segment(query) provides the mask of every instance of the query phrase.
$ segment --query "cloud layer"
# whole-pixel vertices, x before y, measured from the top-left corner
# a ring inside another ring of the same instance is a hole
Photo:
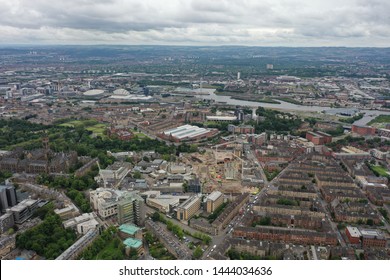
[[[291,46],[390,46],[390,0],[268,0],[243,0],[239,1],[227,0],[96,0],[0,0],[0,43],[73,44],[156,44],[183,45],[228,45]]]

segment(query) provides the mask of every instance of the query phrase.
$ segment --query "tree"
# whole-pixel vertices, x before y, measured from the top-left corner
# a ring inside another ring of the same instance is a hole
[[[156,221],[160,221],[160,214],[158,212],[154,212],[152,216],[152,220],[156,222]]]
[[[141,173],[138,171],[136,171],[134,172],[132,177],[135,179],[141,179],[142,177]]]
[[[201,255],[202,257],[203,252],[200,246],[197,246],[193,253],[193,258],[196,259],[200,259]]]

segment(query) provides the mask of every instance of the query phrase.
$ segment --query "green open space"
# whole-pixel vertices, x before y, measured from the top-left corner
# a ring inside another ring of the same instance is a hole
[[[379,165],[372,165],[371,168],[374,172],[375,174],[375,172],[381,176],[385,177],[389,176],[387,172],[388,172],[387,169]]]
[[[96,124],[92,126],[87,127],[86,130],[89,131],[90,131],[98,136],[99,136],[103,137],[107,126],[106,124],[98,123],[100,124]]]
[[[390,123],[390,115],[380,115],[376,117],[367,124],[370,125],[378,123]]]
[[[95,120],[88,119],[86,120],[73,120],[63,123],[59,124],[59,126],[63,127],[67,127],[76,128],[83,127],[88,131],[92,132],[93,133],[97,136],[99,136],[103,137],[105,131],[107,127],[107,124],[99,123]]]

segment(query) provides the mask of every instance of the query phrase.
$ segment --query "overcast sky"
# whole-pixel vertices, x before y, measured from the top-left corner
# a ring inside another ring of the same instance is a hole
[[[365,46],[390,47],[390,0],[243,0],[237,1],[227,0],[52,0],[0,0],[0,44],[34,43],[39,44],[153,44],[176,45],[242,45],[265,46]]]

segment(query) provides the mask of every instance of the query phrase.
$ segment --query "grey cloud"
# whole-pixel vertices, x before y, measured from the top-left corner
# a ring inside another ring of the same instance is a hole
[[[279,45],[316,45],[320,44],[331,45],[352,45],[367,44],[388,46],[390,25],[390,1],[386,0],[330,0],[326,1],[312,0],[243,0],[239,1],[227,0],[212,1],[208,0],[109,0],[69,0],[65,1],[53,0],[0,0],[0,35],[0,42],[8,43],[35,41],[49,42],[100,43],[120,43],[137,44],[148,43],[159,44],[176,43],[201,44],[237,44],[260,45],[274,44]]]

